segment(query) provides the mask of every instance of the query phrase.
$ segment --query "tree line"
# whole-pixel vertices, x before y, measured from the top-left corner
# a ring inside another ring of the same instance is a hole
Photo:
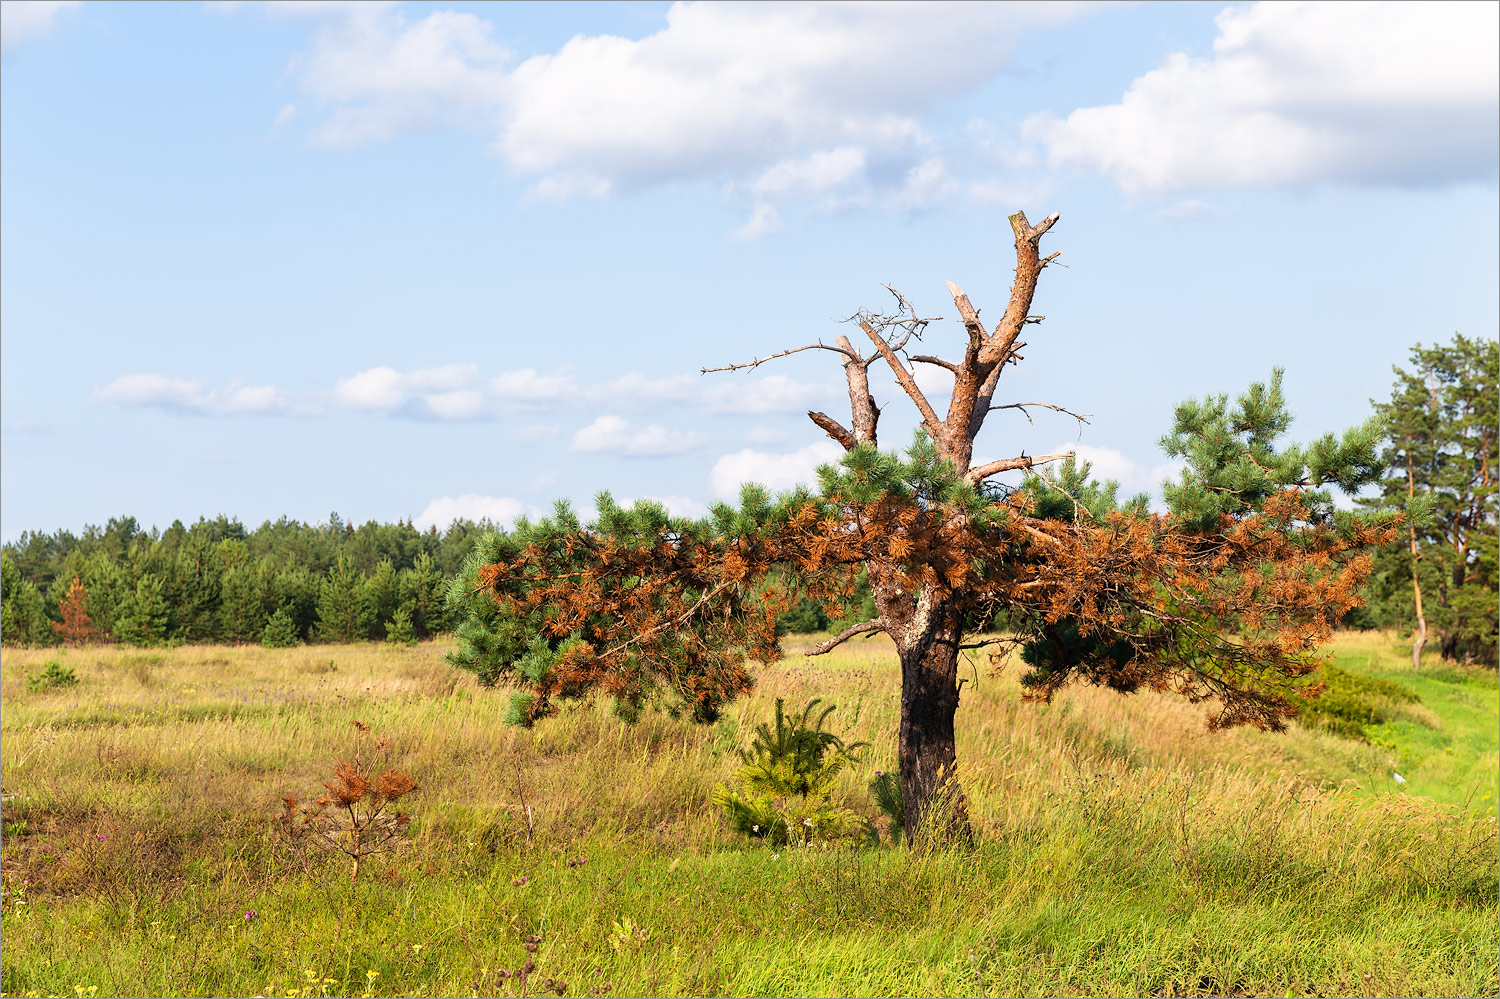
[[[373,640],[407,642],[453,630],[446,590],[479,535],[494,528],[492,524],[457,520],[445,531],[416,529],[411,522],[350,524],[334,513],[325,524],[307,524],[283,518],[248,531],[239,521],[221,516],[185,527],[180,520],[164,531],[144,529],[134,517],[113,518],[104,527],[88,526],[81,534],[28,532],[0,551],[0,638],[9,645],[110,642],[147,646],[184,642],[286,646],[311,641],[347,642]]]

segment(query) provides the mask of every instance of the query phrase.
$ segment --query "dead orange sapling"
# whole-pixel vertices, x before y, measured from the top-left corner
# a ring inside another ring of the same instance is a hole
[[[283,797],[283,810],[276,820],[289,843],[300,853],[309,842],[349,857],[353,865],[351,881],[357,881],[365,857],[395,849],[410,825],[410,815],[393,807],[404,797],[421,789],[417,781],[405,772],[386,766],[390,745],[385,738],[375,740],[373,757],[367,759],[363,745],[371,726],[357,719],[354,758],[335,762],[333,779],[324,784],[327,793],[304,805],[294,796]]]

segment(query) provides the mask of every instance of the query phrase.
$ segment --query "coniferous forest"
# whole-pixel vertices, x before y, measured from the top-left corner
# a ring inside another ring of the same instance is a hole
[[[416,529],[411,523],[349,525],[334,513],[325,524],[307,524],[282,518],[248,531],[241,522],[222,516],[185,526],[179,520],[164,531],[145,528],[132,516],[112,517],[104,527],[88,526],[81,534],[26,532],[0,554],[3,571],[3,635],[7,645],[109,642],[148,646],[178,643],[296,645],[304,642],[413,641],[451,629],[445,591],[479,534],[493,525],[456,520],[446,531]]]

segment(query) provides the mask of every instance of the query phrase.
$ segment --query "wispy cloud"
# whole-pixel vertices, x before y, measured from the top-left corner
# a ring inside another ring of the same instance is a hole
[[[60,12],[83,6],[81,0],[0,0],[0,47],[7,49],[38,40],[51,32],[55,26]]]
[[[234,379],[224,389],[211,390],[196,380],[173,379],[159,374],[144,373],[124,376],[93,392],[89,401],[94,404],[110,404],[133,408],[155,408],[174,412],[221,416],[241,414],[263,414],[286,413],[292,406],[285,392],[272,385],[253,386]]]
[[[586,454],[608,453],[635,457],[677,455],[696,449],[702,445],[704,439],[698,434],[673,431],[659,425],[636,428],[622,417],[606,414],[574,433],[571,448],[574,452]]]

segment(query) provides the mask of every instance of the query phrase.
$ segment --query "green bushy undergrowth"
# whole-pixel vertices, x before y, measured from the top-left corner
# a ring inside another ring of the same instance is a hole
[[[26,681],[29,691],[36,692],[73,687],[78,684],[79,680],[73,667],[67,666],[56,660],[50,660],[45,663],[41,673],[29,676]]]
[[[1321,728],[1348,738],[1370,741],[1370,728],[1390,721],[1398,705],[1420,703],[1420,696],[1408,686],[1393,680],[1351,673],[1330,663],[1321,668],[1314,677],[1323,685],[1322,693],[1304,700],[1298,707],[1298,720],[1307,727]]]

